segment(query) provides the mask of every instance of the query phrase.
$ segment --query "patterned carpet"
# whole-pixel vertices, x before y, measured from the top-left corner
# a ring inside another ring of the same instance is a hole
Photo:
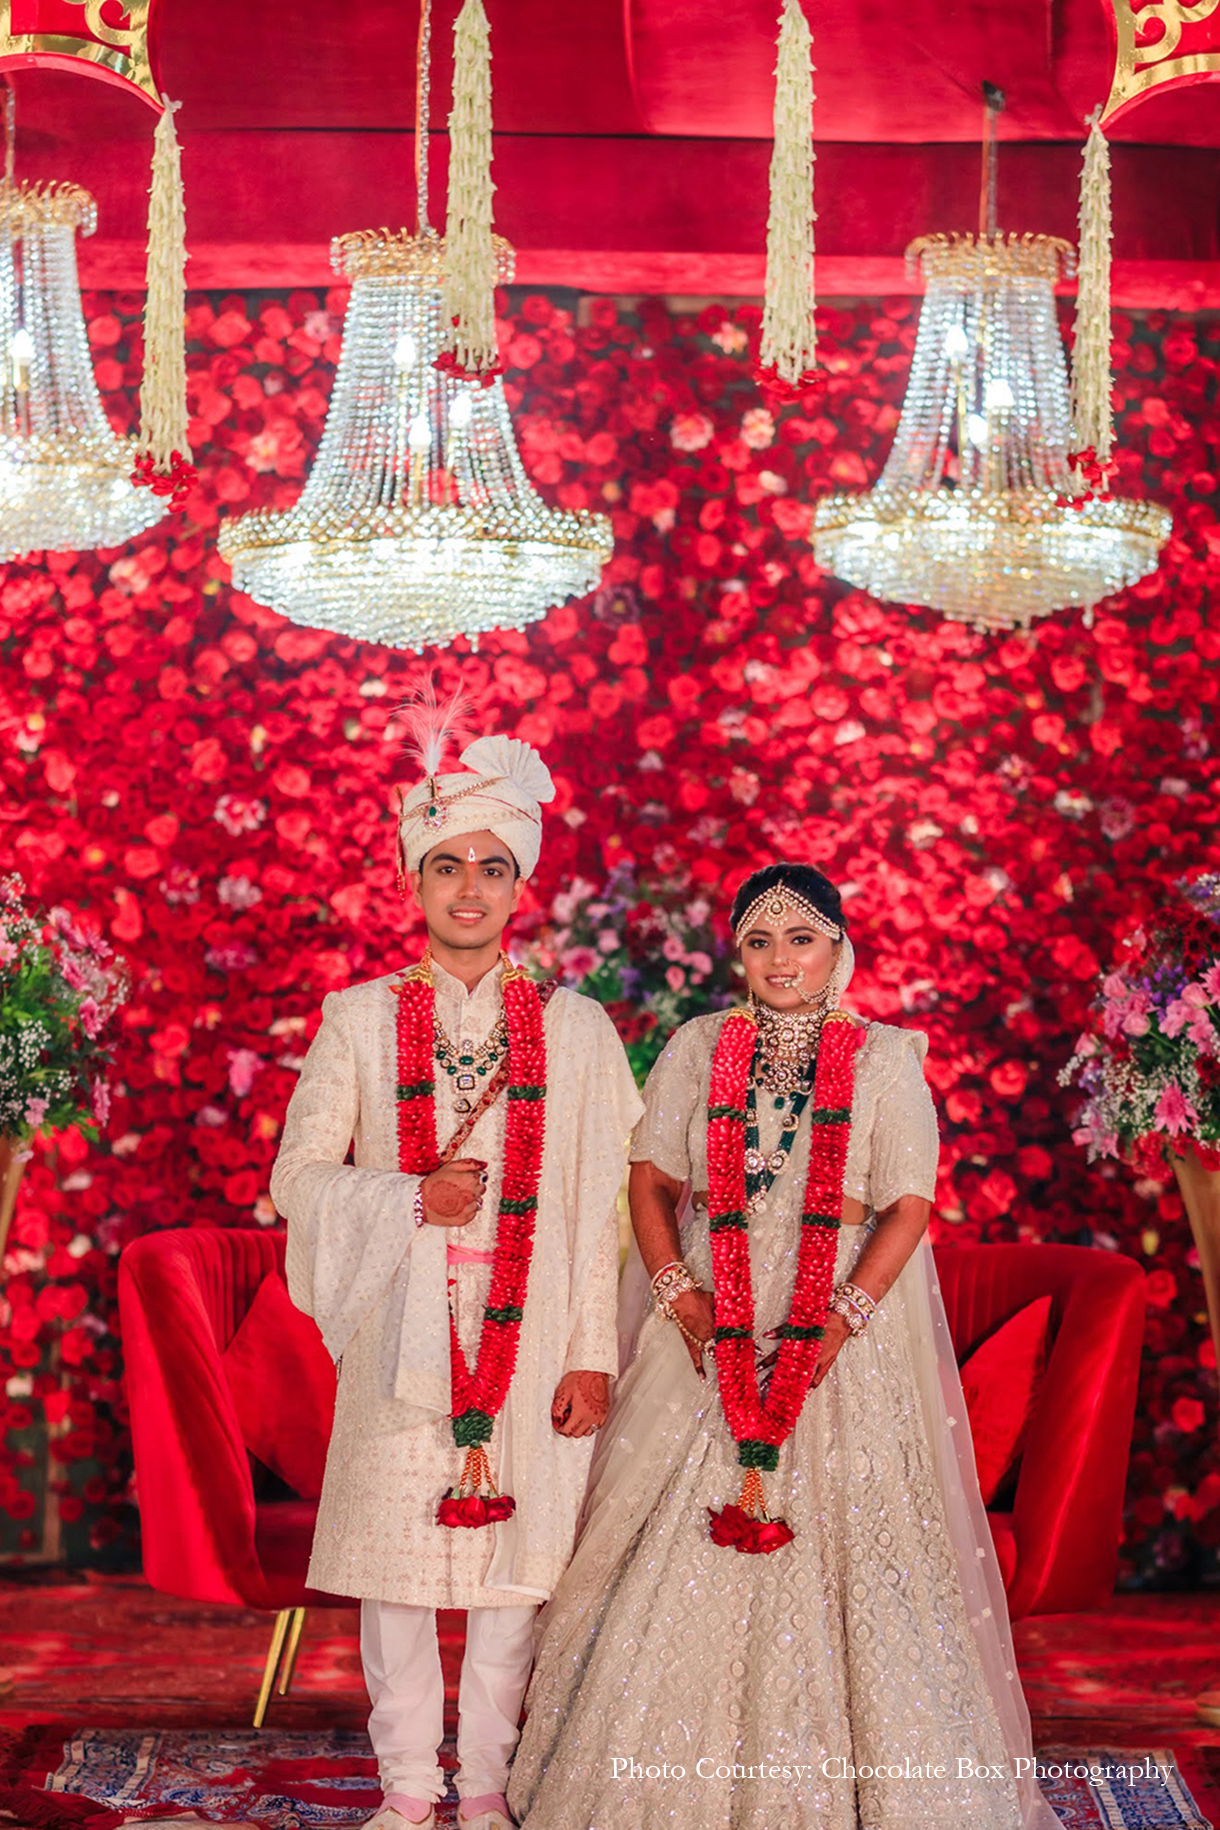
[[[80,1814],[88,1798],[113,1815],[98,1819],[97,1829],[145,1817],[147,1830],[164,1819],[255,1825],[258,1830],[348,1830],[370,1816],[378,1797],[363,1727],[367,1707],[361,1682],[354,1610],[318,1611],[310,1616],[291,1695],[274,1701],[264,1732],[248,1726],[270,1628],[266,1618],[237,1609],[209,1608],[156,1595],[135,1578],[67,1582],[34,1576],[0,1582],[0,1823],[26,1823],[20,1815],[5,1816],[5,1786],[34,1787],[43,1806],[64,1816],[30,1817],[29,1824],[90,1828]],[[1044,1791],[1069,1830],[1220,1830],[1220,1732],[1196,1723],[1191,1702],[1195,1690],[1220,1676],[1220,1594],[1118,1597],[1104,1613],[1040,1618],[1019,1624],[1016,1635]],[[442,1616],[442,1649],[451,1715],[463,1629],[460,1615]],[[451,1830],[454,1808],[451,1800],[437,1820]]]
[[[42,1730],[41,1745],[26,1744],[24,1778],[38,1785],[42,1761],[48,1764],[40,1783],[54,1792],[93,1799],[118,1814],[154,1811],[166,1821],[191,1812],[210,1822],[251,1824],[265,1830],[352,1830],[374,1812],[380,1799],[364,1736],[346,1731],[163,1730],[150,1732],[88,1729],[62,1743]],[[1039,1758],[1039,1782],[1065,1827],[1080,1830],[1212,1830],[1196,1787],[1200,1778],[1168,1750],[1070,1749],[1046,1748]],[[450,1797],[438,1812],[438,1824],[452,1830],[456,1802]],[[452,1766],[452,1746],[446,1746],[445,1765]]]

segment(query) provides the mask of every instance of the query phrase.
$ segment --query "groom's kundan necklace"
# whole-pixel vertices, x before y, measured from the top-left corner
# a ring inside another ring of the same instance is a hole
[[[545,1124],[546,1060],[542,998],[537,984],[505,960],[501,982],[507,1038],[507,1112],[502,1185],[489,1291],[473,1370],[467,1361],[450,1312],[452,1430],[455,1444],[466,1451],[460,1482],[441,1502],[436,1522],[452,1526],[489,1524],[507,1518],[515,1510],[515,1499],[496,1490],[486,1450],[513,1376],[532,1253]],[[435,995],[430,955],[424,958],[398,981],[398,1092],[399,1167],[404,1174],[428,1176],[443,1161],[437,1140],[435,1104]]]
[[[777,1331],[780,1346],[764,1400],[756,1367],[754,1303],[749,1253],[746,1138],[748,1095],[760,1044],[759,1024],[751,1011],[738,1009],[725,1018],[713,1057],[708,1108],[708,1202],[715,1305],[715,1361],[724,1414],[746,1472],[738,1503],[710,1511],[712,1540],[745,1552],[770,1552],[791,1541],[794,1534],[785,1521],[768,1519],[761,1474],[777,1468],[779,1449],[796,1425],[812,1380],[832,1293],[854,1085],[854,1056],[865,1033],[845,1012],[833,1010],[822,1019],[812,1091],[812,1134],[795,1280],[788,1319]]]

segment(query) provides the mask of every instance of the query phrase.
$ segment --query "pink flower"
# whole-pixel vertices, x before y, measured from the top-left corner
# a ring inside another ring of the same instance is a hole
[[[1188,1006],[1197,1009],[1205,1009],[1211,1001],[1209,995],[1201,983],[1197,982],[1191,982],[1184,987],[1181,996],[1182,1002]]]
[[[267,806],[264,801],[246,796],[225,793],[218,798],[214,812],[215,819],[233,836],[256,829],[261,826],[267,815]]]
[[[1220,1037],[1206,1011],[1197,1009],[1191,1016],[1186,1026],[1186,1034],[1202,1054],[1213,1054],[1219,1052]]]
[[[79,1008],[80,1021],[89,1039],[96,1039],[104,1026],[104,1015],[94,998],[90,996],[84,999]]]
[[[1140,992],[1132,995],[1122,1018],[1122,1030],[1126,1035],[1139,1036],[1148,1033],[1151,1025],[1149,1017],[1150,999],[1146,993]]]
[[[68,987],[75,991],[83,990],[88,982],[80,965],[72,954],[64,954],[60,961],[60,973]]]
[[[1166,1086],[1159,1097],[1154,1116],[1154,1129],[1166,1131],[1171,1135],[1177,1135],[1198,1124],[1198,1114],[1177,1083],[1171,1080]]]
[[[99,1078],[93,1082],[91,1090],[91,1103],[93,1114],[99,1125],[104,1126],[109,1118],[111,1103],[109,1085],[105,1079]]]
[[[565,974],[574,978],[584,978],[595,970],[599,962],[599,956],[589,947],[578,946],[568,950],[562,956],[562,964]]]
[[[666,972],[666,981],[672,991],[679,992],[684,989],[686,982],[685,973],[681,967],[676,965],[671,965]]]
[[[24,1112],[24,1122],[36,1131],[42,1124],[49,1106],[49,1102],[46,1098],[38,1096],[31,1096],[27,1101]]]
[[[701,450],[711,443],[714,433],[714,424],[707,415],[699,413],[684,413],[675,416],[670,432],[671,443],[678,451],[693,452]]]
[[[1220,961],[1217,961],[1201,975],[1201,985],[1210,1000],[1214,1002],[1220,1001]]]
[[[1161,1033],[1170,1038],[1178,1036],[1185,1027],[1192,1014],[1190,1008],[1182,998],[1171,1001],[1160,1021]]]
[[[771,413],[765,408],[757,407],[746,412],[743,417],[741,427],[741,439],[750,449],[763,449],[768,447],[774,442],[775,426]]]
[[[231,1089],[239,1097],[244,1097],[250,1093],[255,1078],[262,1064],[261,1057],[253,1050],[241,1048],[229,1050],[229,1067],[228,1076]]]

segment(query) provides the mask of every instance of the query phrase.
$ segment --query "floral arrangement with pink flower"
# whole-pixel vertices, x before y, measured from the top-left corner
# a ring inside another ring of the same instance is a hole
[[[1080,1037],[1073,1057],[1059,1075],[1061,1084],[1078,1084],[1087,1095],[1074,1138],[1088,1149],[1090,1159],[1122,1157],[1143,1173],[1154,1174],[1192,1148],[1208,1168],[1220,1168],[1220,873],[1179,880],[1165,909],[1126,938],[1119,964],[1101,980],[1094,1027]]]
[[[22,878],[13,874],[0,880],[0,1137],[22,1144],[36,1133],[49,1134],[75,1125],[93,1138],[106,1117],[108,1098],[105,1071],[112,1057],[106,1030],[130,991],[126,967],[102,937],[83,926],[63,908],[54,907],[45,916],[29,906]]]
[[[544,921],[531,936],[523,952],[523,962],[602,1002],[618,1028],[635,1074],[641,1084],[671,1033],[688,1018],[728,1004],[731,994],[729,942],[713,926],[711,900],[680,872],[663,886],[638,880],[628,867],[617,869],[603,887],[580,877],[555,897]]]

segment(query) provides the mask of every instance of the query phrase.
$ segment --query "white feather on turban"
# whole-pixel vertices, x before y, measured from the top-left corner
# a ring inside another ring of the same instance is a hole
[[[398,823],[405,869],[418,870],[426,853],[444,840],[479,831],[490,831],[508,847],[526,880],[533,874],[540,854],[542,833],[541,804],[555,798],[553,778],[538,753],[524,741],[503,736],[485,736],[470,744],[460,755],[465,773],[430,774],[404,797]]]

